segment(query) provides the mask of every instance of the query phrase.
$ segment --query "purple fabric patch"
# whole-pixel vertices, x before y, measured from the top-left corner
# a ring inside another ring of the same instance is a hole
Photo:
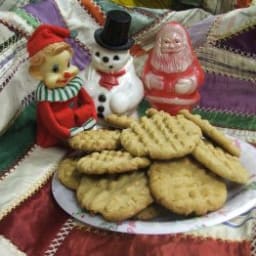
[[[45,23],[63,27],[67,27],[64,21],[53,0],[44,0],[44,1],[37,3],[29,4],[24,7],[24,8],[27,12],[32,14],[33,16],[38,18],[41,22],[41,23]],[[88,51],[82,47],[72,39],[65,40],[70,44],[74,51],[73,62],[73,64],[77,66],[80,70],[82,70],[87,67],[90,62],[90,55]]]
[[[188,32],[189,32],[193,47],[196,48],[202,45],[206,42],[208,32],[210,29],[215,19],[215,17],[214,16],[210,16],[203,20],[188,28]]]
[[[36,3],[29,4],[24,7],[25,10],[30,13],[34,16],[38,18],[41,22],[42,23],[48,23],[54,25],[65,27],[66,26],[62,17],[57,9],[55,4],[54,1],[50,0],[46,0]]]
[[[255,99],[256,95],[256,86],[254,82],[244,81],[233,78],[212,74],[206,73],[206,80],[204,85],[201,89],[201,96],[200,107],[205,108],[210,110],[225,111],[229,111],[234,112],[238,114],[256,114],[256,101]]]
[[[252,54],[256,54],[256,27],[252,28],[251,28],[246,31],[239,32],[239,34],[235,35],[235,34],[230,38],[223,39],[218,41],[217,44],[217,46],[223,48],[226,46],[236,49],[240,51]]]

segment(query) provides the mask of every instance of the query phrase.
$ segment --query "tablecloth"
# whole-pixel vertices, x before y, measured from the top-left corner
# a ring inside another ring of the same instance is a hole
[[[184,233],[161,235],[140,235],[132,233],[132,226],[129,233],[120,233],[96,228],[78,222],[62,210],[55,201],[51,192],[51,181],[57,165],[66,152],[64,148],[52,148],[44,149],[35,144],[35,111],[34,92],[38,82],[28,75],[28,54],[26,50],[26,43],[29,36],[40,23],[48,23],[66,27],[78,32],[77,37],[69,41],[75,52],[74,62],[81,69],[81,76],[90,62],[90,47],[95,29],[103,25],[108,9],[124,9],[132,15],[131,35],[136,42],[131,50],[136,66],[136,71],[140,74],[145,59],[154,42],[156,33],[164,22],[174,20],[183,24],[188,30],[192,39],[193,46],[206,73],[206,81],[201,91],[201,102],[193,111],[200,114],[224,132],[253,144],[256,142],[256,6],[233,10],[216,16],[202,9],[192,9],[181,11],[175,11],[164,9],[128,8],[110,1],[94,0],[74,0],[64,1],[60,0],[16,1],[0,1],[0,105],[1,109],[0,128],[0,255],[9,256],[27,255],[31,256],[50,255],[70,256],[133,255],[176,255],[238,256],[256,255],[256,206],[236,218],[212,227],[207,227]]]

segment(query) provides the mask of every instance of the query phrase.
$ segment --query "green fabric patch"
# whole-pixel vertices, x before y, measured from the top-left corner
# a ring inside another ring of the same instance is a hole
[[[138,108],[138,113],[139,117],[144,116],[147,109],[151,107],[149,102],[145,99],[143,99],[139,105]]]
[[[40,21],[35,17],[33,16],[29,13],[27,13],[24,9],[18,8],[16,8],[12,11],[14,12],[19,16],[26,21],[27,24],[35,28],[39,26],[40,25]]]
[[[221,127],[237,129],[244,130],[256,130],[256,116],[250,116],[235,114],[216,111],[209,111],[203,110],[199,108],[193,109],[193,113],[201,115],[203,119],[207,119],[212,124]]]
[[[8,130],[7,132],[0,136],[0,171],[3,171],[11,166],[26,153],[29,148],[35,143],[36,127],[36,108],[35,103],[31,103],[31,104],[24,108],[24,110],[20,114],[13,124]]]
[[[142,14],[132,9],[133,8],[127,9],[125,8],[120,5],[118,5],[110,0],[109,1],[103,0],[95,0],[94,2],[101,7],[101,8],[105,13],[109,11],[114,9],[117,10],[123,10],[129,12],[129,13],[132,17],[132,20],[130,30],[130,34],[134,34],[138,32],[148,25],[152,24],[152,23],[156,18],[160,16],[159,13],[156,12],[156,13],[155,17],[150,17]],[[151,16],[154,16],[154,11],[152,10],[150,10]],[[164,13],[164,11],[161,12]]]

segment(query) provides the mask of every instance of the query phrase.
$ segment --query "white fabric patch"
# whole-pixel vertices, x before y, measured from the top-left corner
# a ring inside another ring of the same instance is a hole
[[[26,62],[21,64],[15,74],[9,82],[0,93],[1,110],[0,129],[1,132],[9,122],[14,116],[20,108],[22,100],[29,95],[36,89],[38,82],[29,75],[28,70],[28,62]]]
[[[252,27],[256,22],[255,18],[256,6],[252,6],[249,8],[237,9],[229,12],[224,15],[220,16],[219,20],[218,21],[218,26],[215,25],[208,36],[215,40],[216,40],[237,34],[240,31],[249,27]]]
[[[63,156],[65,152],[63,149],[57,148],[47,148],[47,149],[36,146],[33,152],[30,153],[16,168],[16,170],[11,173],[4,179],[0,183],[0,219],[10,212],[14,208],[38,189],[54,171],[55,166]]]
[[[24,20],[15,13],[10,11],[0,11],[0,19],[4,21],[8,24],[9,24],[14,27],[29,34],[31,34],[33,32],[34,28],[31,26]],[[2,8],[1,10],[3,10]]]
[[[6,25],[0,24],[0,29],[1,37],[0,39],[1,43],[5,42],[7,40],[14,35],[16,34],[12,31],[7,28],[9,27],[4,26]]]
[[[65,1],[61,0],[57,0],[55,1],[67,25],[70,30],[75,30],[78,32],[77,39],[87,46],[94,42],[94,32],[98,27],[99,29],[99,25],[95,20],[79,3],[79,1],[73,0]]]
[[[24,256],[28,255],[24,253],[19,250],[18,249],[15,245],[11,243],[12,242],[2,236],[0,236],[0,249],[1,255],[6,256]]]
[[[24,55],[26,58],[26,40],[22,39],[18,41],[14,44],[10,46],[12,47],[6,49],[0,56],[1,69],[0,72],[0,84],[2,84],[11,74],[19,65],[20,63],[24,58]]]

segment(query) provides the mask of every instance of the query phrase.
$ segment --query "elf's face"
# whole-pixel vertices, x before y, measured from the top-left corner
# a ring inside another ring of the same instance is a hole
[[[45,56],[46,60],[40,67],[40,74],[45,85],[50,89],[58,88],[63,87],[72,79],[77,75],[79,70],[76,66],[71,66],[70,62],[72,55],[68,50],[65,50],[54,56]]]

